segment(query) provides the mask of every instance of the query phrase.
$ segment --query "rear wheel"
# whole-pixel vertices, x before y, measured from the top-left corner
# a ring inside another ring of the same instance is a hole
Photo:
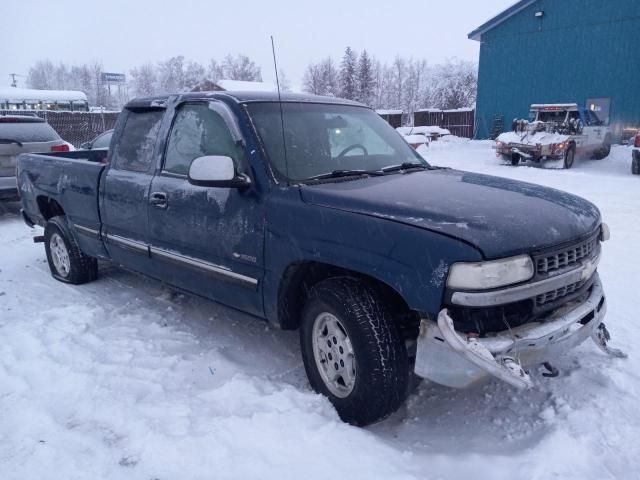
[[[633,159],[632,160],[632,174],[636,175],[640,175],[640,155],[636,156],[634,155]]]
[[[344,421],[356,425],[367,425],[385,418],[400,407],[407,395],[409,376],[408,358],[404,340],[389,311],[375,292],[360,280],[348,276],[325,280],[313,287],[303,312],[300,336],[302,353],[306,372],[313,389],[329,398]]]
[[[53,277],[65,283],[78,284],[82,284],[96,279],[98,272],[97,260],[82,253],[74,238],[69,231],[66,220],[64,216],[58,216],[50,219],[45,228],[45,247],[48,263]]]
[[[571,145],[566,152],[564,158],[564,167],[565,169],[569,169],[573,166],[575,158],[575,154],[576,150],[574,145]]]

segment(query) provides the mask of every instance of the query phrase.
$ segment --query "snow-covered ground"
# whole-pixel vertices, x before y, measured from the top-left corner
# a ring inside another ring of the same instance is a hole
[[[462,392],[422,382],[399,412],[380,424],[363,430],[340,423],[329,402],[309,390],[299,355],[297,333],[274,331],[259,321],[204,300],[179,294],[156,282],[104,265],[98,282],[79,287],[64,285],[50,278],[42,245],[31,243],[32,232],[17,217],[17,206],[0,205],[0,480],[63,479],[321,479],[334,478],[363,479],[631,479],[640,478],[640,368],[640,332],[635,303],[640,277],[640,178],[630,175],[630,148],[614,147],[611,157],[602,161],[578,160],[571,171],[501,165],[487,143],[445,137],[424,151],[433,164],[489,173],[565,189],[596,202],[612,229],[612,239],[605,246],[600,272],[608,294],[608,323],[616,344],[629,353],[627,361],[607,358],[590,341],[555,363],[562,375],[554,380],[536,374],[537,389],[520,392],[497,381]]]

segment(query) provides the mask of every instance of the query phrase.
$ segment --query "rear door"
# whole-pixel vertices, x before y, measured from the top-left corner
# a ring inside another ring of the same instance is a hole
[[[161,171],[153,178],[149,208],[149,238],[154,267],[160,269],[157,274],[169,283],[254,314],[263,314],[260,291],[263,268],[264,205],[254,186],[244,189],[203,187],[191,185],[186,177],[193,158],[209,155],[224,155],[233,158],[237,172],[250,175],[245,151],[234,116],[222,102],[184,102],[176,107],[163,158]]]
[[[150,264],[148,246],[148,214],[147,210],[149,189],[155,167],[154,154],[158,140],[158,133],[164,113],[163,108],[139,108],[123,111],[126,116],[114,149],[111,153],[109,167],[101,183],[101,201],[100,208],[106,245],[112,259],[125,266],[144,273],[149,271]]]

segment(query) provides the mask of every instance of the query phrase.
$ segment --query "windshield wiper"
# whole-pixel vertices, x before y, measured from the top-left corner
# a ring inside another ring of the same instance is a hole
[[[344,169],[339,170],[335,170],[308,178],[307,180],[319,180],[352,176],[368,175],[377,176],[383,175],[383,172],[379,170],[373,170],[351,169],[352,170]]]
[[[8,139],[0,138],[0,144],[15,144],[21,147],[24,145],[19,141],[14,139]]]
[[[404,162],[397,165],[392,165],[382,168],[381,171],[385,173],[403,170],[407,170],[416,168],[427,169],[431,169],[428,165],[420,163],[408,162]]]

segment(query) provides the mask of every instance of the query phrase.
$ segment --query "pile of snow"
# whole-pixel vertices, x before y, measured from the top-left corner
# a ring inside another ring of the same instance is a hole
[[[549,145],[561,143],[565,141],[569,138],[569,136],[556,133],[550,133],[545,131],[539,132],[533,131],[517,132],[511,131],[509,132],[505,132],[499,135],[495,140],[507,144],[530,145]]]
[[[640,264],[640,182],[630,172],[631,148],[614,147],[608,160],[577,160],[571,171],[506,166],[496,158],[490,141],[433,143],[426,156],[432,164],[504,176],[567,190],[597,203],[612,231],[612,239],[604,244],[600,272],[608,297],[607,322],[615,344],[630,354],[628,361],[607,358],[589,341],[552,363],[560,370],[559,378],[547,378],[533,370],[536,389],[522,392],[496,381],[461,392],[424,382],[410,395],[407,404],[389,419],[365,430],[341,424],[329,402],[309,389],[300,358],[297,332],[274,331],[255,319],[198,298],[181,294],[153,281],[103,264],[99,281],[82,286],[65,285],[50,278],[42,244],[32,243],[32,232],[20,221],[17,205],[0,204],[0,276],[0,474],[3,480],[55,478],[130,479],[324,479],[331,477],[362,479],[465,479],[469,478],[594,480],[636,478],[640,468],[638,400],[640,381],[636,368],[640,342],[636,302]]]

